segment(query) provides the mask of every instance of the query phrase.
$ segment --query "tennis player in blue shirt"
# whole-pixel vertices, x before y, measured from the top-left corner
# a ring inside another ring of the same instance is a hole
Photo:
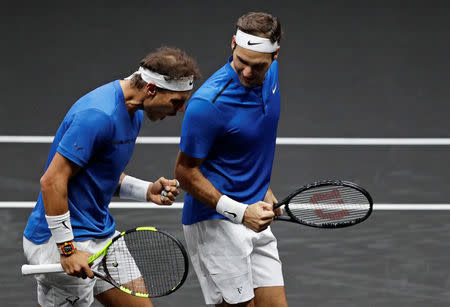
[[[88,257],[105,246],[116,233],[115,222],[108,209],[112,196],[116,195],[122,198],[153,202],[159,205],[171,205],[178,194],[178,182],[161,177],[153,183],[125,175],[124,170],[131,158],[145,112],[149,119],[154,121],[175,115],[183,109],[193,87],[193,80],[198,78],[199,74],[196,63],[180,49],[163,47],[142,59],[138,71],[125,80],[117,80],[95,89],[78,100],[67,113],[56,134],[49,154],[45,172],[41,179],[41,192],[24,231],[24,253],[30,264],[61,263],[67,274],[42,274],[36,276],[38,301],[41,306],[90,306],[95,298],[107,306],[153,306],[150,300],[131,296],[94,277],[88,262]],[[140,276],[138,271],[130,281]]]
[[[227,63],[207,80],[188,102],[182,128],[180,148],[175,167],[175,176],[187,192],[184,203],[182,223],[189,253],[203,292],[206,304],[214,304],[218,306],[273,306],[282,307],[287,306],[281,264],[278,253],[276,240],[269,227],[275,214],[281,214],[281,210],[273,210],[273,204],[277,202],[270,187],[270,180],[274,156],[278,122],[280,111],[280,99],[277,58],[280,50],[281,26],[277,18],[267,13],[248,13],[237,19],[237,33],[233,36],[231,45],[233,53]]]

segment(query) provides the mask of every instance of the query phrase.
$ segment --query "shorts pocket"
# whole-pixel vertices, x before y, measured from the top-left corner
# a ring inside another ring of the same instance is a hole
[[[216,285],[225,301],[230,304],[234,304],[247,301],[254,297],[253,286],[251,269],[250,264],[250,258],[245,256],[231,256],[228,255],[224,256],[207,257],[207,269],[209,272],[213,281]]]
[[[223,299],[230,304],[235,304],[245,302],[250,300],[254,297],[253,286],[251,280],[251,276],[250,272],[242,273],[239,274],[235,273],[227,273],[211,274],[211,277],[222,295]]]

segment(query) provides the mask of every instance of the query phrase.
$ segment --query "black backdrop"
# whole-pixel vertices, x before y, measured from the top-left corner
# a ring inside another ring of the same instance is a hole
[[[236,19],[247,11],[267,11],[281,17],[285,35],[281,43],[280,74],[282,109],[278,137],[450,137],[449,110],[450,34],[450,12],[448,1],[181,1],[15,1],[5,0],[0,3],[0,91],[0,135],[53,135],[70,105],[88,91],[109,81],[127,76],[136,69],[141,58],[148,52],[162,45],[178,46],[197,59],[205,79],[224,64],[230,52],[230,42]],[[289,306],[446,306],[450,303],[448,273],[449,236],[448,212],[400,211],[377,211],[372,218],[356,228],[335,232],[325,232],[279,224],[274,227],[284,265]],[[449,146],[278,146],[273,171],[272,188],[280,198],[297,185],[317,179],[339,178],[359,182],[372,193],[376,203],[450,203]],[[20,277],[19,269],[24,260],[21,248],[22,230],[31,209],[0,209],[0,294],[2,306],[35,306],[34,279]],[[39,183],[50,144],[16,144],[0,143],[0,201],[34,201],[39,191]],[[137,145],[127,172],[141,178],[172,177],[177,145]],[[130,213],[117,208],[113,212],[120,229],[149,224],[161,227],[182,238],[179,210],[135,210]],[[203,301],[196,279],[191,273],[186,285],[172,296],[157,300],[157,306],[201,306]],[[140,136],[179,136],[182,120],[180,116],[155,123],[145,122]]]

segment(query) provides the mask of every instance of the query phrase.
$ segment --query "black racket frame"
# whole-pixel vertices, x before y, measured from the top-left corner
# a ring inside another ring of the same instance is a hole
[[[282,200],[282,201],[274,205],[274,209],[278,208],[285,205],[285,210],[288,216],[275,216],[275,220],[287,221],[312,227],[321,228],[342,228],[352,226],[356,224],[360,223],[367,219],[371,214],[373,210],[373,200],[369,192],[359,185],[355,183],[347,181],[337,180],[322,180],[309,184],[305,185],[301,187]],[[367,199],[369,203],[370,207],[367,213],[364,217],[352,221],[344,222],[328,223],[319,225],[307,223],[296,218],[296,216],[290,211],[289,206],[289,201],[297,195],[307,190],[314,188],[320,187],[322,186],[344,186],[352,188],[357,190],[363,194]]]
[[[173,288],[162,294],[153,296],[149,295],[148,298],[152,298],[165,296],[170,294],[174,292],[180,288],[186,280],[188,275],[189,269],[189,262],[186,250],[182,243],[176,237],[169,233],[158,229],[154,227],[151,227],[156,229],[156,231],[165,235],[174,241],[180,249],[183,255],[184,261],[185,270],[183,275],[179,283]],[[102,258],[101,263],[106,274],[106,276],[98,272],[93,272],[95,276],[110,283],[115,287],[120,289],[121,285],[117,283],[114,279],[110,277],[106,262],[106,254]],[[114,237],[111,241],[111,245],[113,245],[115,241],[128,234],[133,232],[142,231],[138,229],[143,227],[138,227],[136,228],[130,229],[123,232]],[[133,291],[131,291],[131,295],[135,296],[137,294]]]

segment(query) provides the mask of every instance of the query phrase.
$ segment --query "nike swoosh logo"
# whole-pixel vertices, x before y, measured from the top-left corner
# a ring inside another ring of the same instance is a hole
[[[257,45],[262,43],[260,42],[254,42],[248,41],[247,44],[250,45]]]
[[[277,87],[277,83],[272,91],[272,92],[274,95]]]
[[[64,226],[66,228],[70,230],[72,229],[68,227],[65,223],[65,221],[62,222],[62,223]]]
[[[77,296],[70,296],[66,298],[66,301],[70,302],[71,305],[74,305],[80,298]]]
[[[233,216],[233,218],[236,218],[237,216],[235,213],[227,211],[224,211],[224,212]]]

